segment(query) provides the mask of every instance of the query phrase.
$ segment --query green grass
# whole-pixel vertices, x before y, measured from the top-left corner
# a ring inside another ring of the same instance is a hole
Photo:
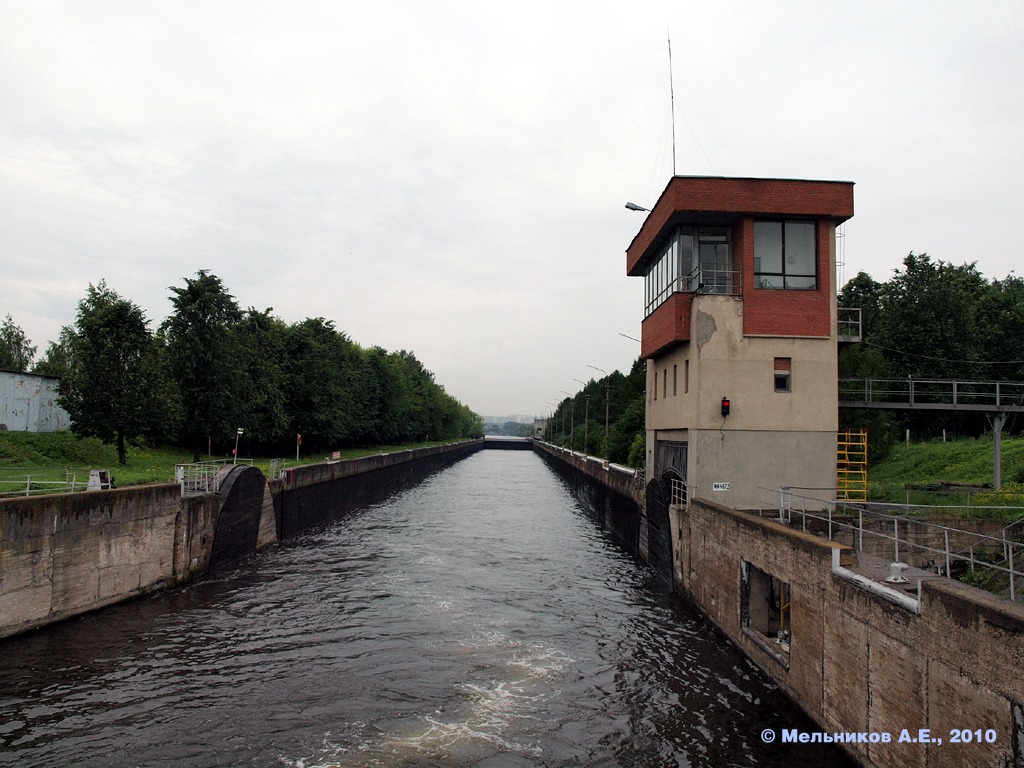
[[[977,507],[1024,507],[1024,438],[1003,438],[1002,443],[1002,490],[988,489],[957,490],[946,494],[940,492],[941,483],[981,485],[993,483],[994,451],[992,436],[941,442],[901,444],[895,447],[886,459],[869,468],[869,499],[879,501],[948,506],[943,516],[960,517],[989,517],[1016,519],[1022,516],[1021,510],[981,510]]]
[[[95,438],[79,437],[70,432],[36,433],[1,431],[0,436],[0,468],[54,468],[109,469],[118,487],[174,481],[174,468],[176,464],[191,461],[191,452],[178,448],[155,448],[132,445],[128,447],[125,467],[118,466],[116,446],[105,444]],[[415,448],[446,444],[440,441],[431,443],[394,445],[340,451],[341,459],[348,459]],[[282,461],[283,466],[314,463],[330,459],[330,453],[319,452],[300,456],[298,463],[293,455]],[[253,457],[252,463],[267,474],[272,457]],[[204,459],[226,458],[222,456],[207,457],[203,455]]]
[[[919,484],[949,482],[982,484],[992,482],[994,449],[991,435],[976,439],[965,439],[947,442],[912,443],[908,446],[903,444],[894,447],[889,456],[878,464],[870,467],[869,475],[872,480],[882,483],[914,483]],[[1004,438],[1002,442],[1002,471],[1004,481],[1024,482],[1024,438]]]

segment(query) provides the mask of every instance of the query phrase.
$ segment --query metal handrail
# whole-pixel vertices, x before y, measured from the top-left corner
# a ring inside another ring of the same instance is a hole
[[[86,468],[37,468],[9,467],[0,469],[0,496],[26,496],[65,492],[85,491],[88,487],[89,473],[93,470]],[[3,490],[7,486],[11,487],[7,490]]]
[[[247,465],[253,465],[253,459],[238,459],[237,461],[229,459],[220,459],[202,462],[175,464],[175,477],[181,488],[182,497],[219,492],[219,483],[218,476],[220,471],[227,466],[238,464]]]
[[[1015,553],[1016,547],[1024,548],[1024,543],[973,532],[903,515],[890,515],[867,508],[867,504],[843,502],[838,505],[842,510],[857,512],[857,526],[835,518],[834,504],[826,500],[794,493],[792,488],[780,488],[779,521],[792,525],[793,512],[801,514],[802,528],[805,532],[807,519],[818,520],[827,524],[828,540],[834,540],[835,529],[848,530],[855,534],[856,550],[863,551],[864,525],[865,519],[893,523],[893,535],[869,529],[867,535],[893,542],[893,562],[899,562],[901,544],[907,548],[932,553],[943,557],[946,577],[950,578],[952,561],[969,563],[972,570],[980,567],[1008,574],[1010,601],[1017,601],[1017,577],[1024,577],[1020,564],[1024,564],[1024,552]],[[901,523],[909,530],[912,525],[942,533],[945,548],[939,549],[900,536],[899,527]],[[1006,554],[1007,566],[975,559],[974,547],[986,544],[1003,549]],[[963,550],[952,551],[949,541],[949,532],[972,539],[976,542],[968,547],[968,556],[963,556]],[[808,512],[806,508],[795,511],[792,502],[794,498],[809,502],[823,512]],[[939,509],[926,505],[911,505],[925,509]],[[1004,506],[991,509],[1006,509]]]
[[[837,307],[837,335],[840,339],[848,341],[859,341],[862,337],[862,308]]]
[[[897,403],[910,405],[935,404],[958,406],[991,406],[996,408],[1024,406],[1024,382],[1000,381],[983,381],[952,379],[877,378],[867,377],[845,377],[839,379],[839,400],[869,403]]]
[[[739,278],[740,272],[734,269],[713,269],[697,266],[689,275],[680,278],[680,290],[693,293],[723,295],[735,295],[741,293],[741,287]]]

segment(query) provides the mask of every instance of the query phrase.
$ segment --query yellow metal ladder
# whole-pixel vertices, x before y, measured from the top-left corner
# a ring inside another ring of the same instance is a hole
[[[841,501],[866,501],[868,472],[867,461],[867,429],[851,429],[837,432],[836,476],[836,500]]]

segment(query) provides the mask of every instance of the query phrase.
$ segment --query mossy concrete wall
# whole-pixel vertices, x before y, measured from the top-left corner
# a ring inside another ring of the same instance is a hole
[[[1024,766],[1024,607],[954,580],[924,580],[918,609],[912,610],[842,576],[834,551],[852,566],[857,560],[853,550],[808,533],[698,498],[688,506],[671,507],[677,587],[819,724],[823,733],[889,734],[892,742],[855,742],[842,745],[866,766],[938,768],[945,766]],[[744,591],[745,574],[752,568],[789,586],[788,628],[791,632],[787,651],[744,621],[754,598]],[[904,728],[916,739],[923,728],[942,743],[898,742]],[[975,734],[969,744],[952,743],[951,732],[966,729]],[[977,730],[995,732],[995,740],[978,743]]]
[[[953,767],[1024,768],[1024,606],[947,578],[924,581],[914,610],[882,596],[879,590],[844,577],[856,563],[856,553],[847,546],[697,497],[688,505],[669,506],[675,589],[699,610],[816,721],[821,731],[809,738],[848,734],[855,739],[841,745],[864,766],[938,768]],[[650,525],[644,504],[625,477],[584,456],[538,442],[534,447],[576,487],[595,486],[621,499],[633,493],[638,526],[636,551],[644,560]],[[788,585],[788,647],[759,631],[749,617],[758,614],[750,572]],[[953,732],[971,731],[971,743],[953,743]],[[920,729],[928,729],[933,742],[923,743],[918,739]],[[801,743],[793,743],[793,761],[798,765]],[[904,729],[915,741],[899,742]],[[753,723],[752,733],[765,726]]]
[[[188,580],[208,567],[221,498],[211,495],[183,499],[177,484],[162,484],[122,489],[35,497],[0,501],[0,638]]]
[[[178,484],[160,484],[119,489],[0,500],[0,637],[9,636],[154,591],[184,583],[216,567],[229,564],[308,526],[333,520],[344,511],[382,499],[399,488],[407,486],[483,447],[483,441],[477,441],[368,457],[364,459],[303,466],[288,470],[285,477],[269,484],[260,470],[245,465],[229,466],[220,472],[220,492],[183,498]]]
[[[599,459],[539,441],[532,441],[534,449],[570,486],[576,493],[585,498],[591,512],[598,516],[603,526],[612,531],[626,549],[647,559],[647,527],[643,504],[643,490],[642,479],[638,471],[605,462]]]
[[[271,484],[280,538],[288,538],[308,528],[329,523],[348,511],[381,501],[396,491],[414,485],[430,475],[484,448],[485,440],[475,440],[454,444],[402,451],[349,460],[302,466],[286,470],[282,478],[274,480]]]

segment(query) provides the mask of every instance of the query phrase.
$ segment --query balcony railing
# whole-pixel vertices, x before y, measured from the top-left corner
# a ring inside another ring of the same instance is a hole
[[[698,267],[688,276],[682,279],[684,292],[690,292],[702,294],[739,295],[741,286],[738,270]]]
[[[839,307],[837,311],[837,331],[838,341],[843,342],[857,342],[861,341],[862,335],[862,308],[853,308]]]

